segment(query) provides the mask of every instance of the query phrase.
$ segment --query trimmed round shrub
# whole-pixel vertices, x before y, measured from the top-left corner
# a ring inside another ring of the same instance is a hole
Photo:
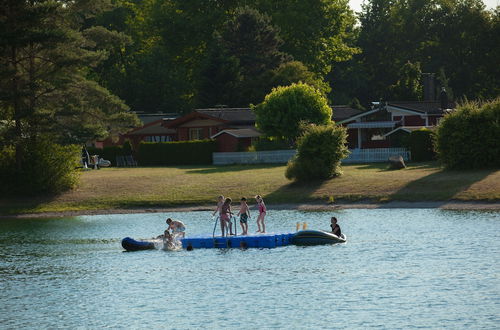
[[[409,148],[411,152],[411,157],[412,161],[427,161],[435,159],[436,155],[434,148],[434,134],[431,130],[423,128],[424,129],[417,130],[410,133],[408,140]]]
[[[268,136],[283,138],[287,140],[295,140],[300,133],[300,126],[302,122],[323,125],[331,123],[332,110],[328,105],[326,99],[320,91],[306,84],[300,83],[284,87],[274,88],[265,98],[263,102],[253,108],[256,115],[256,126]]]
[[[500,98],[480,105],[476,102],[468,102],[458,107],[457,110],[445,116],[438,127],[436,138],[437,155],[446,168],[453,169],[463,169],[500,167]]]
[[[297,140],[297,154],[288,164],[285,175],[288,179],[292,180],[301,181],[323,179],[328,179],[342,174],[340,163],[349,153],[346,145],[347,141],[347,130],[343,127],[331,124],[321,126],[311,125],[307,127],[304,134]]]

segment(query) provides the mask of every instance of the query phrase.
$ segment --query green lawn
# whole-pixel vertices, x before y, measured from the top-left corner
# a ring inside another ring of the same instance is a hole
[[[217,195],[221,194],[231,197],[236,201],[242,196],[252,197],[257,194],[263,195],[267,204],[313,202],[317,201],[334,202],[364,200],[379,202],[394,200],[413,201],[482,200],[500,200],[500,171],[492,170],[457,171],[444,171],[435,163],[416,163],[403,170],[386,170],[387,164],[367,164],[343,166],[344,174],[340,177],[321,182],[309,182],[305,184],[290,183],[284,176],[285,166],[259,165],[158,167],[148,168],[112,168],[82,172],[80,185],[77,189],[60,195],[35,199],[31,198],[0,201],[0,213],[6,214],[74,210],[163,207],[186,205],[213,204]]]

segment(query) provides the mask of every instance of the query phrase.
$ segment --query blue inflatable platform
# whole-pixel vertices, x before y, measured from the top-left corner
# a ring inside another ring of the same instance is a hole
[[[270,233],[268,234],[238,236],[217,237],[209,236],[199,236],[187,237],[182,239],[182,247],[187,249],[208,248],[273,248],[281,246],[285,246],[291,244],[291,238],[296,233]]]

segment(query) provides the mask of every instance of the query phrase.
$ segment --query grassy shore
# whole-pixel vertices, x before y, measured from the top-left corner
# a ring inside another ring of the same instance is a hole
[[[118,209],[127,208],[156,208],[195,205],[210,205],[214,203],[215,197],[221,194],[232,197],[236,201],[242,196],[252,197],[257,194],[263,195],[267,204],[319,202],[332,203],[359,201],[366,201],[380,203],[391,201],[447,201],[451,200],[472,201],[500,201],[500,171],[492,170],[457,171],[444,171],[435,163],[416,163],[403,170],[387,170],[387,164],[347,165],[343,167],[344,173],[341,177],[321,182],[310,182],[303,184],[290,183],[284,176],[285,166],[260,165],[132,168],[112,168],[82,172],[80,184],[77,189],[60,195],[41,198],[32,198],[4,199],[0,200],[0,215],[27,213]]]

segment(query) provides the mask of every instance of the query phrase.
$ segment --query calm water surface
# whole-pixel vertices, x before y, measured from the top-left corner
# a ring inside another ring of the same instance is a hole
[[[339,217],[342,230],[348,237],[348,244],[328,246],[304,247],[289,246],[274,249],[167,251],[123,252],[120,243],[122,237],[148,238],[163,232],[165,214],[143,214],[86,216],[58,219],[0,220],[0,328],[147,328],[329,328],[405,328],[500,329],[500,212],[450,211],[428,209],[394,210],[347,210],[330,213],[269,210],[267,221],[269,231],[293,231],[297,221],[307,221],[310,229],[327,229],[330,215]],[[185,221],[191,234],[211,233],[213,226],[209,212],[169,213],[168,215]],[[252,220],[250,230],[256,228]]]

